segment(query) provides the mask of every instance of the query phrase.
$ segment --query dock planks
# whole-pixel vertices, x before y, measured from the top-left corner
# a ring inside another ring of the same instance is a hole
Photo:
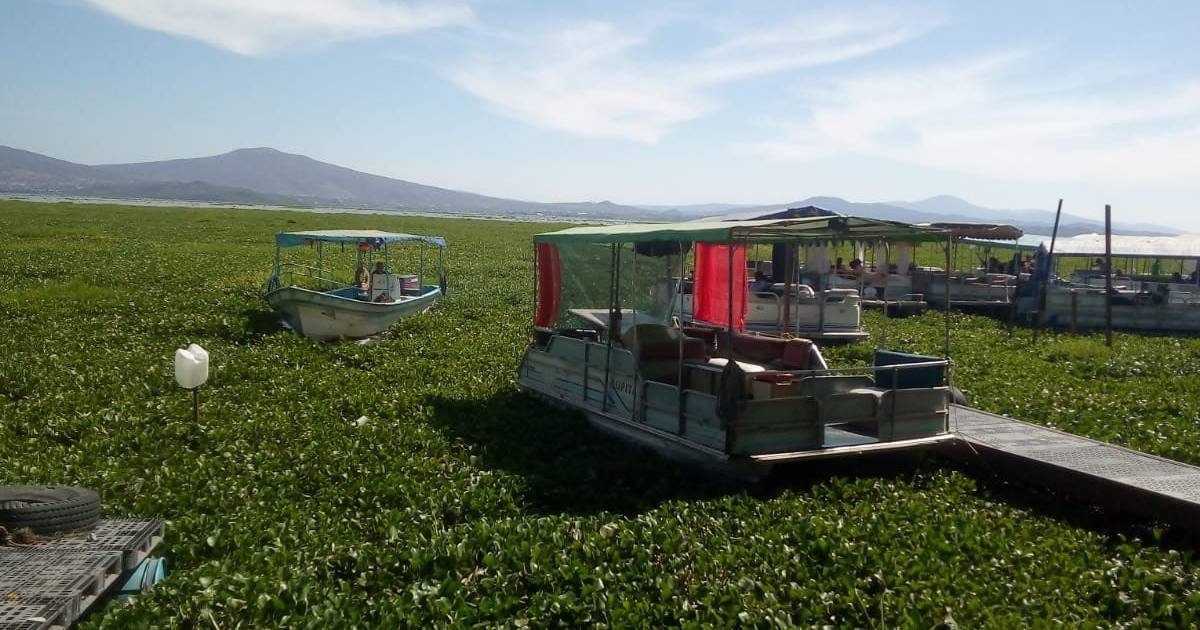
[[[952,405],[950,412],[951,427],[959,437],[952,453],[961,459],[984,463],[1007,476],[1077,497],[1105,508],[1139,518],[1162,522],[1193,530],[1200,529],[1200,467],[1174,461],[1053,429],[959,405]]]

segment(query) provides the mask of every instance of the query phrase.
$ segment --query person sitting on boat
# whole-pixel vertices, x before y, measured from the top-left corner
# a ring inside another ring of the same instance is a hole
[[[883,299],[885,293],[888,276],[887,270],[880,266],[869,276],[869,282],[870,286],[874,291],[876,299]]]
[[[769,292],[773,284],[770,279],[766,277],[762,271],[757,271],[755,274],[755,279],[750,285],[750,292]]]
[[[359,263],[356,268],[354,276],[354,283],[355,287],[364,292],[368,290],[369,282],[369,275],[365,266],[361,263]]]
[[[861,259],[856,258],[851,260],[849,265],[850,271],[849,277],[852,279],[859,279],[863,274],[863,263]]]
[[[389,302],[393,300],[389,293],[390,283],[389,275],[382,261],[377,261],[370,277],[370,283],[372,298],[372,302]]]
[[[842,257],[836,257],[835,270],[838,274],[844,272],[844,265]]]

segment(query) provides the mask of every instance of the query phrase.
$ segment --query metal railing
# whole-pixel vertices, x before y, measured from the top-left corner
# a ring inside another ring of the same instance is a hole
[[[267,282],[266,289],[269,292],[285,286],[298,286],[322,291],[326,291],[354,286],[353,284],[321,275],[323,270],[313,266],[296,263],[282,262]]]

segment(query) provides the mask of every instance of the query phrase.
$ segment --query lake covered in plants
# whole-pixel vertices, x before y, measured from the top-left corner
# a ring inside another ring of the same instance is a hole
[[[1046,494],[967,472],[937,458],[792,467],[757,486],[726,484],[645,455],[588,428],[583,419],[518,393],[514,379],[532,316],[531,236],[555,226],[514,222],[242,210],[0,202],[0,482],[77,484],[100,491],[106,515],[166,519],[169,578],[129,607],[109,606],[86,620],[85,626],[631,627],[792,626],[1018,627],[1026,625],[1192,627],[1200,623],[1200,565],[1193,548],[1151,525],[1123,524]],[[954,315],[955,378],[975,406],[1200,465],[1200,340],[1118,334],[1110,351],[1097,336],[1033,335],[983,317]],[[323,228],[363,228],[441,235],[448,239],[449,294],[430,313],[402,321],[372,343],[314,343],[282,329],[259,295],[274,259],[274,232]],[[867,327],[893,349],[940,353],[941,314],[889,321],[868,313]],[[199,422],[192,421],[190,398],[173,383],[172,353],[187,342],[206,346],[213,362]],[[873,344],[829,349],[833,361],[866,361]]]

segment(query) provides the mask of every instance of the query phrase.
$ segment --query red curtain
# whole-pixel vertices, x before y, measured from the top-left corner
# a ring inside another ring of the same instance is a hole
[[[559,255],[556,244],[551,243],[540,243],[536,245],[537,269],[537,300],[534,324],[539,327],[551,328],[555,326],[561,303],[561,267]]]
[[[693,297],[693,319],[726,327],[729,323],[730,256],[732,255],[733,325],[735,330],[744,330],[748,298],[748,287],[745,246],[714,243],[697,243],[695,282]]]

